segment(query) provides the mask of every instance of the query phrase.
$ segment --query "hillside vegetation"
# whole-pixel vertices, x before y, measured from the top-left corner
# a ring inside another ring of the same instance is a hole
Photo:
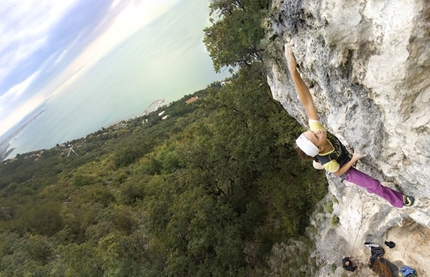
[[[303,130],[272,97],[263,70],[260,42],[262,32],[259,25],[267,4],[262,1],[229,1],[229,4],[212,6],[213,12],[221,12],[219,20],[206,30],[205,42],[209,50],[218,48],[226,60],[216,57],[216,51],[210,52],[216,66],[238,66],[237,74],[224,85],[213,83],[205,89],[183,98],[148,115],[128,120],[51,149],[18,155],[16,159],[3,162],[0,166],[0,276],[243,276],[254,269],[266,267],[265,258],[275,243],[302,236],[308,223],[308,218],[316,204],[326,193],[327,182],[322,172],[316,172],[307,164],[301,162],[292,146],[295,138]],[[242,53],[231,52],[211,36],[220,25],[226,28],[238,28],[237,23],[246,24],[236,34],[242,34],[243,40],[236,40]],[[195,102],[188,104],[184,102],[193,96],[199,96]],[[164,120],[157,114],[162,111],[169,116]],[[230,25],[231,16],[238,17]]]

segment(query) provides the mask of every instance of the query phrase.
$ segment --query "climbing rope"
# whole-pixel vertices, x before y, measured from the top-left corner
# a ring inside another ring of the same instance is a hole
[[[395,276],[392,270],[385,259],[381,258],[379,258],[373,262],[371,266],[372,271],[378,274],[378,276],[385,277],[395,277]],[[359,193],[359,196],[361,204],[361,214],[360,212],[361,217],[359,225],[359,227],[355,236],[354,243],[352,248],[350,257],[353,257],[352,253],[355,253],[356,247],[356,243],[359,235],[361,231],[362,225],[364,218],[364,206],[361,193]]]
[[[352,249],[348,259],[353,258],[353,255],[352,255],[355,251],[356,243],[361,230],[363,219],[363,209],[364,211],[363,205],[364,207],[363,202],[361,194],[359,192],[359,196],[361,204],[361,209],[359,227],[356,233]],[[346,264],[345,257],[342,261],[343,266],[346,270],[355,271],[356,267],[357,269],[357,265],[353,268],[347,268],[350,267],[353,265],[353,260],[348,262],[352,262],[352,264],[348,265]]]
[[[363,210],[364,210],[363,208],[364,204],[363,206],[362,194],[358,192],[359,194],[359,196],[361,204],[361,217],[358,230],[356,234],[354,242],[351,253],[350,257],[352,257],[352,253],[354,253],[355,252],[356,242],[359,234],[361,230],[363,219]],[[356,189],[358,189],[357,187]]]

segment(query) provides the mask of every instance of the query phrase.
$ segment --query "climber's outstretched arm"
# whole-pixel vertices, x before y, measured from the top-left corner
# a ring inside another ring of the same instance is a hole
[[[318,120],[318,116],[314,105],[313,100],[308,88],[303,81],[297,69],[296,62],[295,58],[292,51],[293,42],[284,44],[285,50],[285,56],[287,60],[289,69],[299,98],[306,111],[307,115],[309,119]]]

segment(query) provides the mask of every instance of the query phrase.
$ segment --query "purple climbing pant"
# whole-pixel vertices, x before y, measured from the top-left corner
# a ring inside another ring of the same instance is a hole
[[[356,169],[351,167],[347,172],[344,180],[353,183],[366,189],[369,193],[373,193],[385,199],[393,206],[399,208],[403,208],[403,194],[397,191],[395,191],[387,187],[382,186],[379,181]]]

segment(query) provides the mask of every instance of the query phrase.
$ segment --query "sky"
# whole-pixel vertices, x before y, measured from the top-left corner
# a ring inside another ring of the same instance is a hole
[[[76,78],[85,68],[95,62],[114,46],[124,39],[168,10],[180,0],[47,0],[2,0],[0,7],[0,136],[10,129],[55,93],[58,88],[72,78]]]

